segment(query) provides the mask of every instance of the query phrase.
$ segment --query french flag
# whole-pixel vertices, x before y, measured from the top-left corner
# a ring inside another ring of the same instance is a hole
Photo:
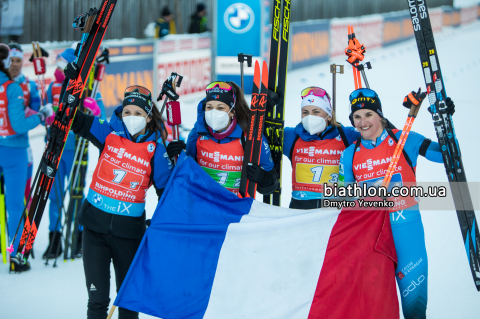
[[[249,198],[241,199],[226,190],[205,173],[194,160],[182,154],[178,161],[128,273],[114,303],[117,306],[166,319],[189,318],[335,318],[400,318],[395,279],[396,255],[387,211],[353,209],[340,211],[322,209],[306,211],[283,208],[267,205]]]

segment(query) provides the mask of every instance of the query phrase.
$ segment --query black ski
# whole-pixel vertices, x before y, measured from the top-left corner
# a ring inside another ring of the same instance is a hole
[[[480,245],[480,237],[472,202],[463,165],[461,154],[451,116],[447,114],[445,100],[447,96],[442,76],[427,6],[425,0],[408,0],[409,8],[425,81],[435,129],[440,147],[454,202],[474,282],[478,291],[480,291],[480,257],[478,249]]]
[[[95,59],[96,54],[105,34],[109,22],[116,4],[118,0],[103,0],[101,5],[100,10],[92,9],[86,14],[77,17],[74,22],[74,27],[81,29],[84,33],[82,40],[77,49],[77,64],[80,68],[79,78],[70,80],[63,98],[55,115],[54,122],[51,127],[51,132],[46,149],[41,160],[39,175],[38,179],[32,188],[34,190],[31,205],[25,223],[18,249],[18,254],[21,259],[27,260],[33,244],[43,214],[50,190],[53,184],[57,168],[60,161],[65,143],[67,137],[78,106],[92,65]]]
[[[259,103],[260,72],[260,67],[258,61],[255,61],[254,76],[252,91],[252,97],[251,104],[249,112],[249,129],[246,138],[244,150],[244,157],[239,191],[243,198],[248,197],[255,198],[255,183],[249,181],[247,177],[247,171],[248,163],[254,162],[253,153],[253,147],[255,139],[256,127],[258,120],[257,112]]]
[[[270,53],[269,82],[269,89],[276,92],[279,96],[279,103],[274,107],[268,107],[266,112],[265,127],[265,134],[270,147],[275,169],[279,179],[279,187],[273,194],[264,196],[264,203],[272,204],[277,206],[281,206],[282,165],[284,134],[284,119],[285,115],[284,108],[286,83],[288,60],[288,54],[290,19],[290,0],[283,0],[283,5],[280,7],[280,0],[276,0],[272,14],[272,31]]]

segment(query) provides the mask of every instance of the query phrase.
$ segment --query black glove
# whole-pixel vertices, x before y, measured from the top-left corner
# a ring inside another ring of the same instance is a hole
[[[78,77],[80,70],[80,69],[75,62],[68,63],[64,70],[64,75],[65,73],[66,78],[71,79],[75,79]]]
[[[257,164],[252,163],[248,163],[247,172],[247,177],[249,180],[258,184],[262,182],[264,178],[265,174],[265,172],[263,168],[262,168]]]
[[[455,112],[455,106],[453,100],[451,98],[447,97],[445,101],[445,103],[447,107],[446,111],[448,115],[452,116]],[[428,107],[428,111],[432,114],[431,107]]]
[[[167,151],[167,153],[170,159],[172,159],[178,155],[185,149],[186,149],[186,145],[184,141],[178,140],[180,141],[173,141],[168,144],[166,149]]]
[[[44,49],[41,47],[40,46],[41,52],[41,56],[44,57],[49,57],[49,53]],[[34,57],[33,53],[28,61],[33,62]]]
[[[275,92],[268,89],[267,92],[267,106],[269,107],[273,107],[273,106],[278,104],[279,102],[279,95]]]
[[[147,219],[146,221],[146,225],[148,228],[151,224],[151,219]]]
[[[413,105],[417,106],[421,104],[422,103],[426,96],[426,92],[421,93],[421,88],[419,88],[418,92],[415,92],[413,91],[406,96],[405,97],[403,103],[404,106],[410,110]]]

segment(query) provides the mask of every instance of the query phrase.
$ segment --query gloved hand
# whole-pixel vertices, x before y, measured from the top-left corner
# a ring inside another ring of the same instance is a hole
[[[252,163],[248,163],[247,172],[247,177],[249,180],[254,182],[257,183],[257,184],[262,182],[264,177],[265,173],[264,169],[262,168],[257,164]]]
[[[39,109],[38,114],[39,115],[42,122],[46,120],[45,119],[53,115],[54,114],[53,110],[52,105],[50,102]]]
[[[54,121],[55,115],[53,115],[51,116],[47,118],[46,117],[45,124],[45,125],[50,126],[52,125]]]
[[[179,155],[185,148],[186,150],[186,145],[184,141],[179,140],[177,141],[173,141],[168,144],[166,149],[167,151],[167,153],[170,159],[172,159]]]
[[[278,94],[275,92],[268,89],[267,92],[267,107],[272,107],[278,104],[280,99]]]
[[[427,94],[426,93],[426,92],[421,93],[421,88],[419,88],[418,92],[415,92],[413,91],[406,96],[405,97],[403,103],[404,107],[408,108],[410,110],[413,105],[416,106],[421,105]]]
[[[68,63],[64,70],[64,75],[65,73],[66,78],[71,79],[75,79],[78,77],[80,70],[80,69],[75,62]]]
[[[447,107],[446,111],[448,115],[452,116],[455,112],[455,106],[453,100],[449,97],[447,97],[445,101],[445,103]],[[431,107],[428,107],[428,111],[432,114]]]
[[[94,99],[90,97],[86,97],[85,99],[84,97],[84,102],[83,102],[86,109],[90,110],[93,115],[95,116],[99,116],[101,113],[100,107],[99,107],[97,103]]]

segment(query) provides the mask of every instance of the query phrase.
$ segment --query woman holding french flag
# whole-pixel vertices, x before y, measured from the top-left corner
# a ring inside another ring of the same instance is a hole
[[[350,96],[351,112],[350,119],[361,135],[356,142],[344,151],[340,160],[340,169],[339,186],[357,183],[361,186],[365,184],[370,187],[376,187],[382,185],[402,131],[387,129],[387,122],[383,115],[381,102],[376,92],[370,89],[363,88],[353,91]],[[398,261],[398,265],[396,269],[396,277],[401,296],[404,318],[426,318],[428,269],[428,265],[423,226],[418,204],[419,198],[410,195],[390,197],[394,204],[390,209],[390,218]],[[419,134],[411,131],[406,140],[395,171],[392,176],[389,191],[395,186],[399,187],[416,185],[416,171],[417,159],[420,154],[430,161],[438,163],[443,162],[439,144],[430,140]],[[405,97],[404,106],[408,108],[417,107],[421,104],[426,94],[419,91],[411,93]],[[454,103],[449,98],[447,102],[449,115],[454,113]]]
[[[167,148],[170,157],[177,155],[186,148],[187,154],[195,158],[200,166],[217,182],[236,195],[239,194],[240,183],[243,164],[245,134],[248,130],[248,113],[249,109],[239,86],[232,82],[215,81],[206,86],[206,98],[198,104],[197,121],[189,135],[187,145],[182,141],[172,141]],[[247,172],[248,179],[257,183],[257,191],[262,194],[271,194],[278,187],[278,181],[273,166],[273,162],[269,148],[264,136],[262,149],[261,147],[260,165],[250,163]]]

